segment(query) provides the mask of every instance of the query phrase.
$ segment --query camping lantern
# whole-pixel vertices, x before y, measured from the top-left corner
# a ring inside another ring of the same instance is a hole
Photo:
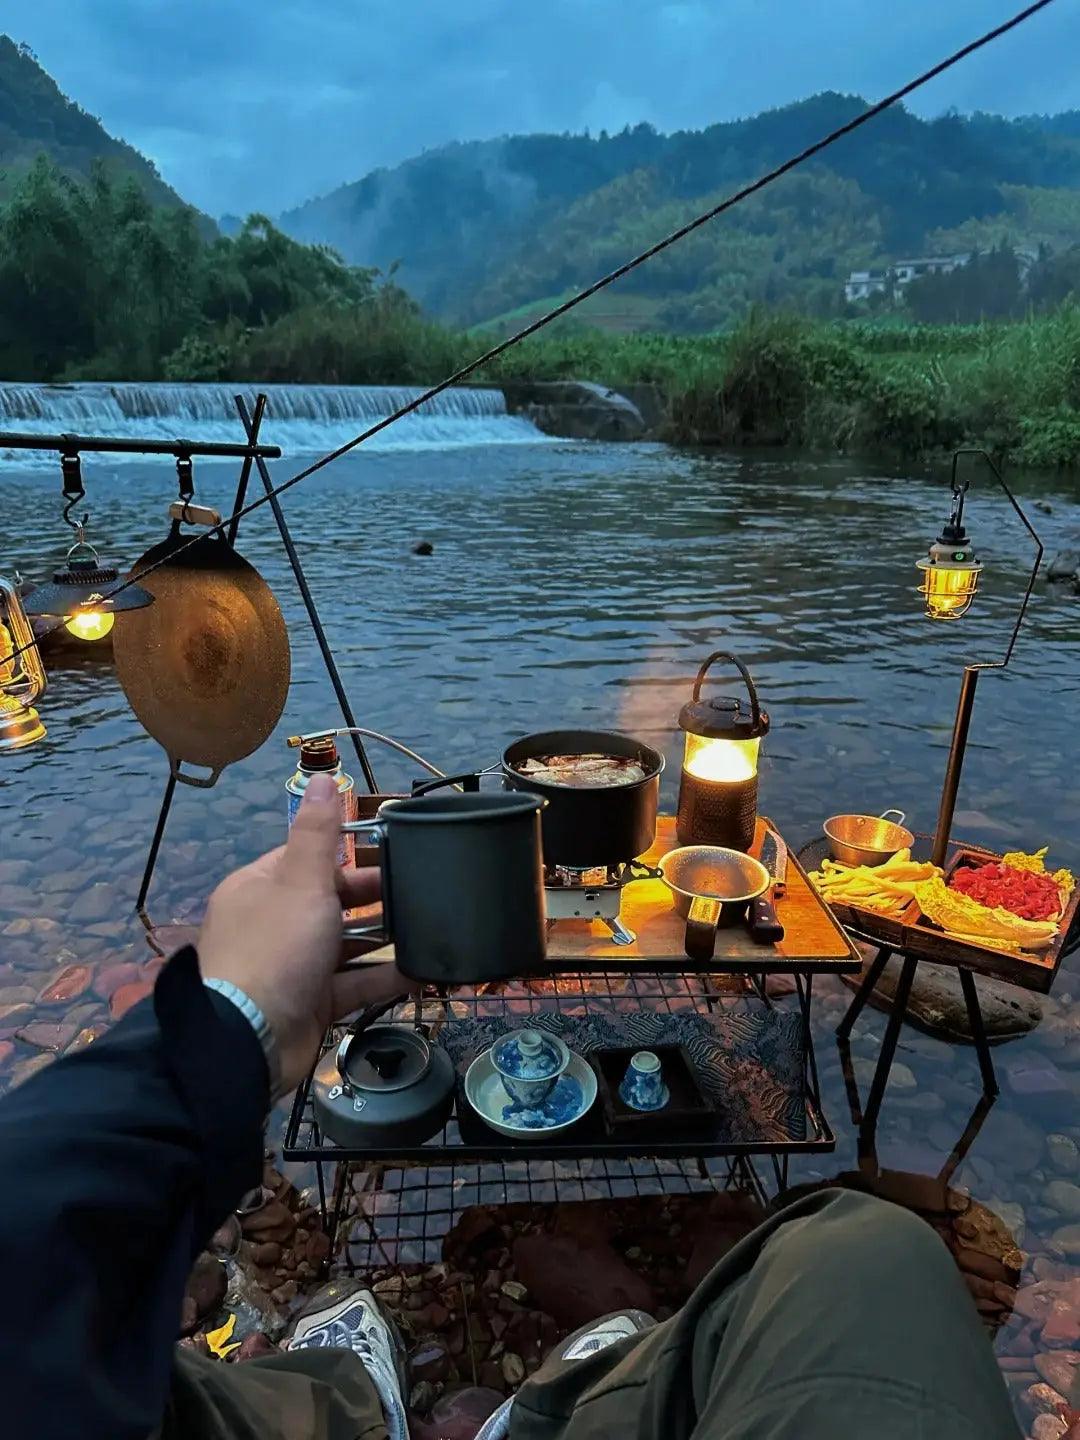
[[[144,607],[153,603],[153,596],[141,586],[128,582],[122,586],[117,568],[101,562],[94,548],[82,539],[69,550],[64,567],[54,573],[52,583],[39,586],[26,598],[26,610],[29,615],[63,617],[66,630],[76,638],[91,641],[102,639],[112,631],[116,612]],[[75,558],[75,552],[81,549],[89,553]]]
[[[757,811],[759,743],[770,727],[768,717],[760,708],[754,682],[742,661],[727,652],[715,652],[702,664],[695,681],[692,698],[680,711],[679,725],[686,735],[677,813],[677,833],[680,845],[707,844],[748,851],[754,839]],[[699,698],[706,672],[718,661],[728,661],[737,667],[747,687],[750,705],[748,711],[739,697]]]
[[[927,557],[917,562],[918,568],[923,571],[923,581],[919,588],[925,599],[926,615],[934,619],[957,619],[969,609],[977,591],[980,572],[983,568],[961,527],[961,534],[954,538],[950,533],[952,526],[947,526],[941,537],[931,545]]]
[[[31,626],[16,588],[0,576],[0,753],[25,748],[44,736],[47,732],[33,704],[46,690],[46,676]]]

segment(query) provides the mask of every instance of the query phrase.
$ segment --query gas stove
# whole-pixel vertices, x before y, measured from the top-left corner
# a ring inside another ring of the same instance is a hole
[[[631,945],[637,936],[622,924],[620,917],[623,887],[633,876],[628,864],[579,869],[563,866],[549,866],[545,868],[545,888],[547,920],[549,927],[561,920],[578,919],[590,920],[599,919],[610,929],[614,942],[619,945]]]

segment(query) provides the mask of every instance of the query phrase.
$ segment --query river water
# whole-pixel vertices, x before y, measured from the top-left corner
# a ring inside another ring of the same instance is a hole
[[[962,663],[1001,652],[1022,590],[1031,551],[1002,496],[980,475],[969,503],[969,528],[987,563],[979,599],[964,623],[935,627],[922,617],[915,564],[947,515],[947,478],[869,462],[785,454],[680,452],[665,447],[552,441],[504,413],[497,392],[480,392],[340,461],[284,497],[286,512],[360,723],[399,737],[449,771],[491,763],[513,737],[566,724],[626,730],[667,751],[664,801],[673,804],[678,772],[677,714],[699,663],[712,648],[730,648],[749,665],[773,724],[763,748],[761,805],[798,844],[834,811],[902,808],[914,829],[932,830]],[[107,657],[50,655],[45,742],[3,760],[0,770],[0,1081],[9,1082],[108,1017],[102,995],[143,975],[125,968],[150,954],[130,914],[166,775],[164,756],[130,714]],[[1051,861],[1080,869],[1075,742],[1080,670],[1080,601],[1040,583],[1011,667],[980,685],[955,833],[996,848],[1051,846]],[[284,736],[337,722],[334,700],[267,507],[242,521],[237,546],[273,586],[289,623],[294,680],[275,736],[208,791],[179,787],[149,904],[159,926],[196,921],[208,892],[229,869],[282,839],[290,758]],[[1070,1217],[1047,1201],[1045,1160],[1019,1164],[1016,1139],[1076,1129],[1073,1026],[1080,982],[1066,963],[1038,1030],[995,1052],[1005,1087],[959,1176],[1029,1244],[1041,1245]],[[235,436],[224,387],[185,387],[140,403],[123,387],[81,387],[32,402],[0,386],[5,426]],[[974,1054],[905,1030],[900,1057],[915,1077],[917,1094],[949,1097],[921,1107],[890,1090],[878,1140],[883,1163],[933,1172],[978,1099]],[[164,535],[176,479],[170,462],[85,460],[91,538],[123,567]],[[58,467],[9,456],[3,463],[0,551],[6,570],[41,578],[65,551]],[[374,413],[336,393],[292,390],[276,433],[290,457],[271,466],[278,481],[317,444],[332,447]],[[845,993],[836,988],[818,1004],[818,1042],[838,1154],[799,1162],[794,1179],[828,1175],[853,1166],[854,1146],[832,1033]],[[1051,508],[1035,515],[1051,555],[1079,519],[1073,481],[1015,476],[1020,493]],[[95,984],[65,1006],[23,1009],[65,964],[91,965]],[[226,463],[196,466],[197,500],[229,510],[237,475]],[[1016,1095],[1007,1071],[1037,1058],[1058,1077],[1050,1098]],[[411,775],[392,755],[371,751],[382,789],[401,787]],[[871,1013],[856,1031],[855,1055],[873,1058],[883,1021]],[[420,539],[435,547],[426,559],[410,553]]]

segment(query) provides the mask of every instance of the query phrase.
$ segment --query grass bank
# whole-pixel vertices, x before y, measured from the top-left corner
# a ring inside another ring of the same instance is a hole
[[[1071,304],[1025,321],[967,326],[812,321],[773,313],[752,313],[733,332],[707,337],[558,328],[513,347],[477,377],[490,381],[588,379],[616,386],[650,381],[662,388],[670,404],[669,440],[690,444],[788,444],[829,451],[876,451],[914,459],[970,442],[1009,460],[1038,468],[1080,467],[1080,308]],[[433,383],[474,357],[493,337],[456,331],[425,318],[398,294],[383,292],[362,306],[309,306],[255,330],[238,328],[188,342],[168,360],[168,378],[341,383]]]

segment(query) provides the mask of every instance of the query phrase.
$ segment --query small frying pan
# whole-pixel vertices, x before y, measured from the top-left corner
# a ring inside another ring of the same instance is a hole
[[[252,753],[269,737],[283,710],[290,680],[290,651],[284,619],[273,594],[258,572],[232,548],[223,535],[201,535],[192,542],[175,519],[168,536],[134,563],[133,574],[152,564],[160,566],[139,582],[155,597],[155,605],[126,613],[113,632],[117,675],[137,719],[168,754],[172,776],[186,784],[207,788],[214,784],[225,766]],[[185,764],[210,770],[208,777],[183,771]]]

